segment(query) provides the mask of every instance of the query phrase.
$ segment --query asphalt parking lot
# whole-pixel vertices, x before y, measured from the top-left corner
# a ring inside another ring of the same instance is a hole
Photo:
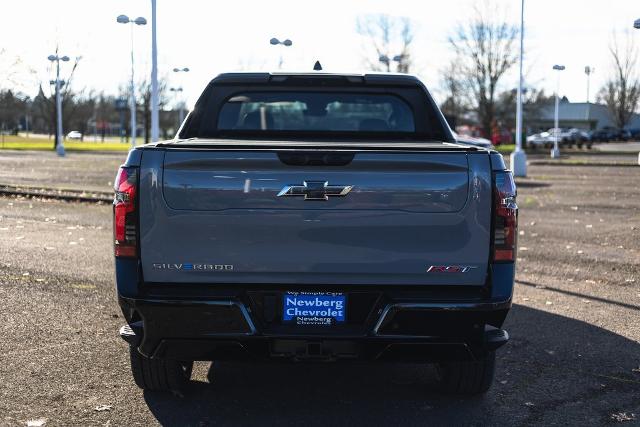
[[[505,326],[512,338],[509,344],[499,351],[495,386],[483,397],[465,398],[439,395],[433,387],[434,373],[430,366],[385,364],[196,364],[191,387],[184,396],[144,393],[135,387],[130,376],[126,347],[116,334],[123,321],[114,297],[111,234],[111,209],[109,205],[6,196],[0,197],[0,425],[26,425],[28,421],[46,420],[46,425],[277,425],[604,425],[640,425],[640,166],[614,165],[594,154],[595,167],[588,161],[557,165],[531,164],[528,178],[519,182],[520,230],[517,281],[513,308]],[[71,155],[64,159],[47,157],[39,169],[35,154],[4,152],[0,154],[0,185],[13,178],[6,165],[18,162],[22,166],[12,172],[31,185],[45,182],[52,187],[85,186],[91,191],[107,190],[123,155]]]

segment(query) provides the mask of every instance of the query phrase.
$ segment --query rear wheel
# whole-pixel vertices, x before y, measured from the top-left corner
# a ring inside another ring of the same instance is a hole
[[[437,365],[437,372],[439,385],[442,390],[448,393],[459,394],[480,394],[486,392],[490,387],[493,381],[495,369],[495,352],[491,351],[483,359],[475,361],[455,362],[441,363]]]
[[[167,359],[151,359],[146,357],[139,353],[135,347],[130,346],[130,357],[132,374],[136,384],[142,389],[152,391],[180,391],[186,386],[190,379],[193,366],[193,361],[185,362]]]

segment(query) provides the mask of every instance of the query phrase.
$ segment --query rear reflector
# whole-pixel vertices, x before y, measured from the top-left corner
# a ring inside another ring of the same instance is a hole
[[[137,168],[127,167],[121,167],[118,172],[114,185],[115,195],[113,204],[114,208],[114,252],[116,257],[137,257],[137,228],[136,205],[137,181]]]
[[[516,202],[516,188],[512,173],[508,171],[495,172],[494,181],[494,198],[495,202],[494,211],[493,257],[493,261],[511,262],[515,261],[517,248],[517,218],[518,208]]]

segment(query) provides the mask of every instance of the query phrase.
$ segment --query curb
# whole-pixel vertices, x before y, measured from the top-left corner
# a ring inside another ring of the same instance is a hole
[[[539,161],[533,160],[529,162],[530,165],[551,166],[576,166],[581,167],[585,166],[594,167],[639,167],[639,164],[629,163],[601,162],[573,162],[558,160],[560,161]]]
[[[113,202],[113,197],[111,193],[103,192],[88,192],[80,190],[47,188],[0,184],[0,195],[9,195],[31,197],[36,197],[76,202],[83,202],[100,203],[104,202],[109,203]]]

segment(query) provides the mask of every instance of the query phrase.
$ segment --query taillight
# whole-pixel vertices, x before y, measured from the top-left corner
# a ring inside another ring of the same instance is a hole
[[[137,168],[129,167],[121,167],[118,171],[114,185],[115,195],[113,204],[114,206],[114,251],[116,257],[137,257],[137,229],[136,206],[137,180]]]
[[[517,246],[517,216],[518,210],[516,202],[516,188],[513,176],[510,171],[495,172],[494,179],[494,224],[493,247],[493,261],[513,262],[516,258]]]

